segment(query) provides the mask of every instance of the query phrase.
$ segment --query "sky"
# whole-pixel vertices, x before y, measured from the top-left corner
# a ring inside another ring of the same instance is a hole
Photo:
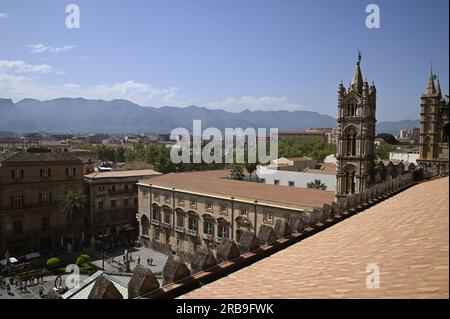
[[[0,0],[0,97],[18,101],[24,98],[49,99],[60,97],[79,97],[108,100],[126,99],[144,106],[184,106],[195,105],[235,112],[245,110],[307,110],[337,116],[337,88],[341,79],[347,86],[351,81],[359,49],[362,54],[361,66],[363,77],[377,86],[377,116],[379,121],[418,119],[420,95],[424,92],[431,64],[439,76],[444,93],[448,94],[449,20],[449,0],[399,0],[393,1],[365,0],[291,0],[98,0],[94,1],[82,0],[63,1],[57,0]],[[78,5],[80,12],[80,28],[66,28],[66,6],[71,3]],[[380,28],[366,28],[367,15],[366,6],[373,3],[380,7]]]

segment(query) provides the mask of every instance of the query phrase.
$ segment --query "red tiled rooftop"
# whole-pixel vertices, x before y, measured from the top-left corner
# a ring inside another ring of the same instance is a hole
[[[184,295],[180,298],[350,298],[449,298],[449,196],[448,177],[419,184],[323,231],[247,267]],[[366,288],[365,284],[368,274],[365,269],[370,264],[377,264],[380,271],[380,288]]]
[[[210,171],[179,173],[171,173],[155,177],[149,180],[144,180],[140,183],[148,183],[155,186],[171,188],[193,192],[229,197],[233,197],[247,199],[252,201],[276,203],[284,205],[320,207],[326,203],[331,203],[334,199],[335,193],[331,191],[297,188],[285,186],[264,184],[260,183],[234,180],[227,178],[229,174],[229,170],[217,170]]]

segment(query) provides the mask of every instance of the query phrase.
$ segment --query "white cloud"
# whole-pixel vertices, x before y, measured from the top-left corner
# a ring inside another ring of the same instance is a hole
[[[286,97],[265,96],[261,97],[245,96],[240,98],[230,97],[226,97],[225,99],[208,103],[206,106],[210,108],[217,109],[222,109],[230,111],[237,112],[247,109],[251,111],[258,110],[285,110],[292,111],[301,109],[301,106],[288,100],[290,99]]]
[[[0,60],[0,72],[4,72],[9,73],[9,72],[16,73],[39,73],[43,74],[54,73],[59,73],[51,66],[46,64],[42,64],[36,65],[29,64],[21,60]]]
[[[63,97],[82,97],[88,99],[101,99],[106,100],[125,99],[143,106],[186,106],[194,104],[215,109],[222,109],[228,111],[237,112],[247,109],[252,110],[300,110],[301,106],[291,101],[286,97],[265,96],[259,97],[248,96],[240,97],[228,97],[224,99],[207,103],[202,103],[196,100],[180,94],[180,89],[176,87],[161,88],[145,83],[136,82],[132,80],[120,82],[87,86],[69,82],[64,84],[49,84],[37,76],[45,74],[49,75],[62,74],[51,66],[46,64],[32,65],[20,60],[14,61],[0,60],[0,87],[1,97],[8,97],[16,101],[26,98],[33,98],[41,100],[45,100]]]
[[[0,12],[0,18],[8,18],[9,17],[9,13],[4,12]]]
[[[45,52],[52,53],[58,53],[67,51],[72,49],[76,47],[75,45],[68,45],[61,47],[56,47],[46,46],[42,44],[31,44],[27,46],[32,50],[29,52],[34,53],[47,53]]]
[[[82,87],[78,84],[72,83],[68,83],[64,84],[64,87],[71,89],[79,89]]]

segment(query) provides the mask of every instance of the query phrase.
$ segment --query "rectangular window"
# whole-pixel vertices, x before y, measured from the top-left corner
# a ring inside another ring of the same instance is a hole
[[[264,222],[268,223],[272,223],[273,221],[273,216],[271,212],[264,212]]]
[[[243,216],[247,217],[248,214],[248,210],[246,209],[241,209],[240,211],[240,215]]]
[[[125,184],[124,186],[124,190],[127,191],[128,191],[128,187],[129,188],[128,184]]]
[[[15,179],[20,179],[24,177],[24,170],[22,169],[13,169],[12,172],[12,178]]]
[[[49,192],[44,192],[39,194],[39,199],[40,205],[49,205],[51,202],[51,193]]]
[[[22,195],[15,195],[11,197],[11,206],[14,208],[22,208],[24,203],[24,196]]]
[[[294,187],[295,185],[296,184],[292,181],[289,181],[288,183],[290,187]]]
[[[228,211],[227,210],[227,205],[220,205],[220,214],[227,215]]]
[[[266,183],[266,182],[265,178],[261,178],[260,181],[262,183]]]
[[[191,203],[190,207],[196,209],[197,207],[197,201],[195,199],[191,199]]]
[[[47,168],[42,168],[44,169],[40,169],[40,177],[45,178],[50,176],[51,174],[51,169]]]
[[[41,229],[44,230],[48,230],[50,227],[50,221],[48,217],[45,217],[41,218]]]
[[[206,202],[206,206],[205,210],[209,212],[213,211],[212,210],[212,206],[213,206],[211,202]]]
[[[116,208],[116,200],[111,200],[111,208]]]
[[[209,219],[205,219],[204,222],[204,233],[210,235],[214,235],[214,232],[213,221]]]
[[[197,222],[196,218],[192,215],[189,215],[188,218],[188,229],[191,230],[196,231],[197,229]]]
[[[229,238],[229,225],[224,223],[219,223],[218,226],[218,237],[221,238]]]
[[[138,206],[138,199],[139,198],[135,197],[134,196],[133,201],[134,206]]]
[[[274,185],[279,185],[280,181],[275,179],[274,181]]]
[[[66,175],[69,177],[74,177],[76,174],[76,168],[70,167],[68,168],[66,168]]]
[[[124,207],[128,207],[128,199],[123,199],[123,205]]]
[[[184,217],[183,213],[179,212],[176,213],[176,219],[177,217],[176,223],[178,227],[184,227]]]

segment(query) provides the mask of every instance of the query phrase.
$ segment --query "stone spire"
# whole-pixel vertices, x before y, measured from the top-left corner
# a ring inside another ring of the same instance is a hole
[[[351,83],[351,87],[359,93],[363,92],[362,91],[363,85],[363,79],[360,67],[361,58],[361,54],[359,51],[358,57],[358,61],[356,65],[356,68],[354,72],[353,79]]]
[[[427,95],[431,95],[436,94],[436,90],[434,82],[434,76],[432,71],[432,67],[431,66],[430,75],[428,81],[427,87],[425,93]]]
[[[436,80],[436,84],[435,86],[436,90],[436,94],[441,98],[442,96],[440,84],[439,77],[437,77]]]

